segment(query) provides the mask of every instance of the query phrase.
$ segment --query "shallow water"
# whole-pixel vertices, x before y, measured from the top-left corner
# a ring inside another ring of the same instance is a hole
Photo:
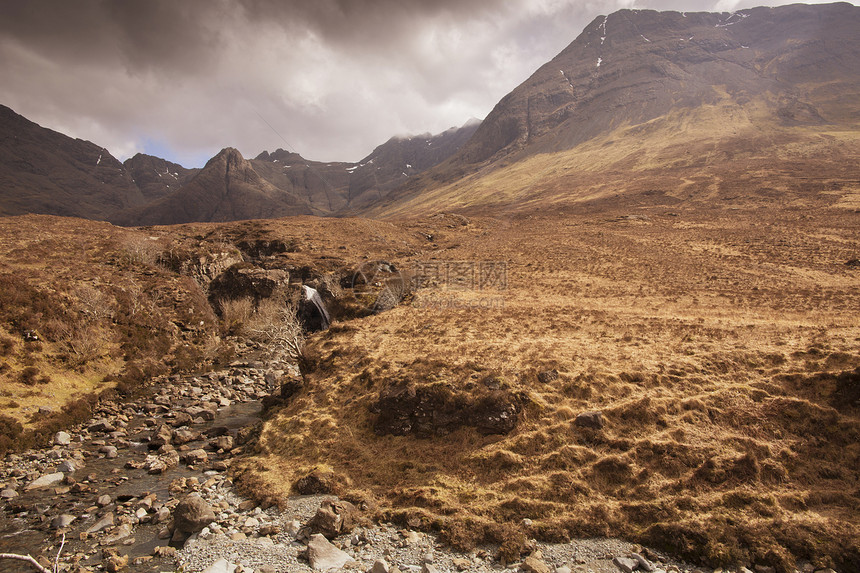
[[[43,554],[53,562],[60,540],[50,528],[50,518],[66,512],[78,518],[70,528],[62,555],[88,552],[94,540],[81,541],[80,534],[94,524],[105,511],[93,509],[98,496],[106,493],[113,497],[116,507],[149,494],[156,494],[159,501],[166,502],[170,497],[168,489],[171,482],[178,478],[197,477],[202,484],[208,477],[202,469],[190,469],[182,463],[160,475],[151,475],[142,470],[124,468],[127,460],[141,461],[147,455],[142,443],[140,448],[121,448],[116,459],[97,457],[87,458],[86,466],[73,474],[78,481],[88,483],[92,488],[90,492],[56,494],[54,488],[27,492],[20,490],[21,495],[0,514],[0,552],[36,555]],[[168,541],[157,537],[164,524],[140,524],[135,527],[132,537],[135,543],[125,546],[121,540],[115,545],[121,552],[129,555],[129,571],[133,573],[148,573],[174,569],[172,560],[154,558],[147,563],[136,566],[132,564],[136,557],[151,556],[156,546],[167,545]],[[191,426],[194,431],[203,432],[215,426],[225,426],[234,437],[239,428],[256,423],[260,419],[261,405],[259,401],[238,403],[219,409],[214,420]],[[136,416],[128,422],[128,438],[133,444],[152,430],[143,423],[148,416]],[[0,562],[0,571],[7,573],[31,573],[34,569],[24,562],[5,559]],[[81,564],[91,567],[101,562],[101,550],[91,557],[83,560]],[[29,518],[9,511],[10,507],[19,507],[31,513]],[[188,444],[191,449],[202,447],[208,442],[208,437]],[[96,453],[99,447],[86,443],[76,446]],[[34,523],[32,517],[41,508],[43,515],[40,522]]]

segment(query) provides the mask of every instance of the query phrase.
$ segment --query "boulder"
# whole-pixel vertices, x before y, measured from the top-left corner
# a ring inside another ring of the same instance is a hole
[[[153,431],[150,438],[150,448],[155,449],[167,444],[170,444],[172,439],[172,431],[170,427],[164,424],[159,424]]]
[[[224,435],[216,438],[210,441],[210,446],[217,450],[223,450],[228,452],[233,449],[234,445],[234,440],[232,436],[228,435]]]
[[[160,474],[169,469],[177,466],[179,462],[179,454],[175,451],[171,451],[159,456],[147,456],[143,468],[149,473],[155,475]]]
[[[631,573],[639,567],[639,562],[635,559],[624,557],[614,557],[613,562],[619,569],[625,573]]]
[[[54,435],[53,440],[53,444],[63,446],[69,445],[71,442],[71,435],[64,431],[59,431]]]
[[[186,408],[185,412],[189,415],[195,419],[198,418],[202,418],[203,420],[210,421],[214,420],[216,416],[215,410],[202,407],[194,406],[192,407]]]
[[[190,494],[183,499],[176,507],[173,513],[174,520],[173,525],[174,534],[178,532],[186,537],[203,529],[203,528],[216,520],[216,516],[210,505],[197,494]]]
[[[75,472],[78,468],[76,462],[69,460],[65,460],[57,466],[57,471],[66,474],[70,474]]]
[[[595,429],[601,429],[604,425],[604,419],[601,411],[588,411],[580,413],[576,418],[574,422],[577,426]]]
[[[28,484],[25,488],[26,491],[37,489],[52,487],[62,482],[66,474],[60,472],[47,474],[40,477]]]
[[[354,561],[350,556],[330,543],[322,534],[313,534],[308,542],[307,553],[308,561],[313,569],[319,571],[326,571],[330,569],[339,569]]]
[[[308,522],[306,526],[312,534],[321,534],[327,538],[332,539],[338,536],[349,532],[358,524],[359,512],[354,505],[346,501],[329,499],[322,502],[318,511]]]
[[[106,419],[102,419],[95,422],[88,427],[88,430],[93,433],[97,432],[108,433],[115,431],[117,429],[115,425]]]
[[[188,452],[183,455],[182,460],[185,464],[190,465],[198,465],[205,464],[208,460],[208,455],[206,451],[202,449],[197,449]]]
[[[544,562],[540,556],[530,555],[523,562],[521,568],[528,573],[551,573],[551,570],[548,565]]]
[[[186,412],[179,412],[173,419],[170,423],[173,427],[177,427],[186,426],[190,425],[193,421],[192,416]]]
[[[179,446],[198,439],[201,436],[197,433],[187,429],[178,429],[173,431],[172,438],[173,444]]]
[[[104,455],[106,459],[114,459],[118,457],[118,447],[110,445],[105,445],[98,450]]]

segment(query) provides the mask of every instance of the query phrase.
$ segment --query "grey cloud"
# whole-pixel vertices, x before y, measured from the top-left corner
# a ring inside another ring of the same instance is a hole
[[[436,132],[488,113],[498,100],[568,45],[593,18],[623,8],[707,10],[730,2],[742,7],[746,0],[312,0],[230,0],[24,1],[0,0],[3,16],[0,20],[0,102],[44,125],[97,142],[118,155],[128,155],[155,143],[174,152],[173,160],[194,161],[225,146],[236,146],[247,156],[286,145],[314,160],[358,160],[394,134]]]

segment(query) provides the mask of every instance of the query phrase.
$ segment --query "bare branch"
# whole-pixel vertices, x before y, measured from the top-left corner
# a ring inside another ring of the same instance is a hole
[[[31,565],[38,571],[41,573],[52,573],[52,571],[44,567],[40,564],[34,558],[29,555],[24,555],[8,553],[0,553],[0,560],[5,559],[10,559],[22,561],[27,562]]]
[[[65,544],[66,538],[65,532],[62,535],[62,540],[56,556],[53,571],[53,573],[59,573],[59,560]]]

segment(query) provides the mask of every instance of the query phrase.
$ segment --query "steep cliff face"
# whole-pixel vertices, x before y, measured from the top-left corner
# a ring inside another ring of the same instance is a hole
[[[845,3],[820,6],[796,5],[778,8],[757,8],[728,14],[663,12],[623,10],[594,20],[567,48],[499,102],[458,156],[458,160],[471,164],[495,160],[515,152],[531,153],[564,150],[621,126],[639,124],[680,109],[691,109],[715,103],[726,95],[742,105],[758,96],[766,97],[772,109],[786,124],[836,122],[858,117],[860,84],[860,40],[856,32],[860,23],[860,8]]]

